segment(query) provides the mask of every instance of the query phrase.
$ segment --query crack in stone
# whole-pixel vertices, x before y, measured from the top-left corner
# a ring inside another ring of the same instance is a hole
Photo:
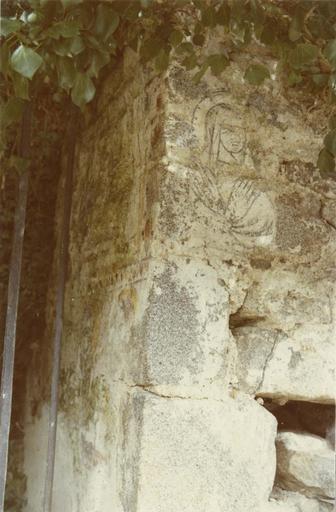
[[[197,397],[188,395],[189,396],[175,395],[176,394],[169,395],[160,393],[157,391],[150,388],[155,387],[151,384],[132,384],[128,383],[121,379],[111,381],[115,383],[120,383],[124,385],[129,388],[138,388],[155,396],[162,398],[170,399],[193,400],[201,401],[204,400],[211,400],[223,403],[225,397],[222,399],[220,399],[210,396]],[[223,395],[225,395],[224,390],[223,391]]]
[[[197,400],[207,400],[210,398],[206,397],[198,397],[175,395],[167,395],[159,393],[158,392],[141,385],[134,385],[130,387],[138,387],[149,393],[153,395],[161,398],[172,399],[178,399]]]
[[[277,334],[275,338],[270,351],[267,357],[266,358],[265,363],[263,367],[262,374],[260,381],[255,390],[255,394],[257,394],[260,390],[264,381],[267,367],[273,356],[274,352],[279,340],[280,333],[278,331]]]

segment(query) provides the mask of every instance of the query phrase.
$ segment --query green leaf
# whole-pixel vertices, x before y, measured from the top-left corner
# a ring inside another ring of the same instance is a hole
[[[19,31],[23,23],[20,20],[7,18],[5,17],[1,17],[0,20],[0,35],[4,37],[6,37],[12,33],[15,32]]]
[[[81,108],[92,100],[95,94],[95,87],[91,79],[87,74],[81,73],[77,73],[77,75],[71,93],[71,98],[74,104]]]
[[[289,61],[292,66],[296,69],[300,69],[308,65],[313,63],[316,59],[319,53],[319,48],[318,46],[306,43],[302,43],[297,45],[295,49],[290,52],[289,57]]]
[[[197,57],[195,54],[191,54],[191,55],[187,57],[182,61],[182,65],[184,66],[187,71],[191,70],[195,68],[197,64]]]
[[[184,43],[183,43],[176,48],[176,53],[180,55],[185,53],[189,53],[193,52],[194,48],[191,42],[186,42]]]
[[[146,62],[157,56],[164,45],[163,41],[157,38],[150,38],[146,40],[145,40],[142,45],[140,49],[140,55],[142,59]]]
[[[172,45],[174,47],[178,46],[183,40],[184,36],[182,32],[178,30],[174,29],[170,34],[169,37],[169,41]]]
[[[13,71],[12,75],[14,90],[15,95],[19,98],[26,100],[29,100],[29,83],[28,79],[19,74]]]
[[[303,79],[301,74],[296,72],[297,71],[292,70],[288,75],[286,79],[287,79],[287,83],[290,87],[299,84],[302,80]]]
[[[58,59],[57,66],[59,86],[65,90],[69,90],[74,84],[76,77],[76,71],[73,59],[66,57]]]
[[[204,42],[205,42],[205,38],[204,34],[200,33],[196,34],[195,34],[192,40],[195,45],[198,46],[203,46]]]
[[[42,36],[41,38],[41,26],[40,21],[35,24],[30,24],[29,31],[29,38],[31,41],[35,41],[44,37]]]
[[[288,33],[290,41],[292,41],[294,42],[301,38],[302,32],[302,25],[301,20],[296,19],[298,18],[293,18],[291,21],[289,28],[289,33]]]
[[[95,37],[91,36],[87,36],[85,39],[86,45],[90,48],[97,50],[100,50],[101,48],[101,46],[99,42]]]
[[[169,62],[169,53],[168,53],[163,49],[161,49],[157,57],[156,56],[155,64],[156,70],[159,72],[163,72],[168,68]]]
[[[329,42],[324,51],[324,54],[330,63],[335,69],[336,67],[336,39],[330,41]]]
[[[133,22],[134,22],[139,19],[139,14],[140,10],[138,2],[130,2],[127,8],[123,14],[126,20]]]
[[[108,39],[115,31],[119,24],[119,15],[109,6],[105,4],[99,4],[96,11],[95,29],[95,33],[99,36],[104,40]]]
[[[30,48],[23,45],[20,45],[13,53],[11,57],[11,66],[16,72],[29,79],[31,79],[42,64],[43,60],[41,56],[36,52]]]
[[[63,21],[55,23],[47,29],[44,33],[45,36],[55,39],[59,39],[60,37],[69,38],[79,35],[80,29],[79,23],[74,20],[66,20],[68,21]]]
[[[37,23],[37,22],[41,21],[42,18],[41,15],[39,17],[38,14],[35,12],[31,12],[27,17],[27,22],[31,24]]]
[[[92,57],[92,53],[89,49],[85,49],[81,54],[76,57],[75,62],[75,66],[77,71],[82,72],[87,72],[88,69],[91,63]]]
[[[81,37],[77,36],[75,36],[75,37],[71,39],[67,39],[70,43],[70,54],[74,56],[75,56],[81,53],[85,48],[85,46]]]
[[[327,174],[333,172],[335,169],[335,160],[333,156],[327,149],[323,148],[320,152],[318,158],[317,165],[323,176],[323,174]]]
[[[28,13],[27,11],[23,11],[19,19],[24,23],[27,23],[28,19]]]
[[[291,21],[289,27],[289,31],[288,33],[290,41],[294,42],[300,39],[301,36],[304,29],[304,25],[306,13],[305,10],[304,5],[299,2],[295,10],[295,12],[294,16]]]
[[[252,20],[255,27],[259,25],[261,26],[264,25],[265,21],[265,11],[260,1],[258,0],[250,0],[251,8],[251,20]]]
[[[55,41],[53,45],[54,51],[57,55],[62,56],[74,56],[80,54],[85,48],[82,38],[78,36],[73,37],[75,38],[60,39],[59,41]]]
[[[3,128],[5,128],[14,122],[18,121],[21,117],[23,110],[24,102],[21,98],[11,97],[4,106],[1,113],[1,121]]]
[[[212,55],[207,58],[207,62],[209,65],[213,74],[216,76],[219,76],[225,68],[229,65],[229,61],[224,54],[215,54],[213,55]]]
[[[87,72],[90,77],[93,76],[97,78],[98,78],[99,72],[102,68],[110,62],[110,55],[106,52],[94,52],[92,56],[92,58],[90,66]]]
[[[259,85],[263,83],[265,79],[266,79],[270,78],[270,74],[268,69],[266,66],[259,64],[253,64],[248,67],[245,73],[244,77],[250,84],[255,85]]]
[[[327,150],[333,155],[336,156],[336,129],[333,129],[328,133],[324,139],[324,145]]]

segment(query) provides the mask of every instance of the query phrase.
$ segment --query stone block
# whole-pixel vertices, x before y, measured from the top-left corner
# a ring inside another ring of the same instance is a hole
[[[335,287],[332,280],[323,278],[323,266],[317,269],[322,278],[313,280],[308,269],[301,268],[300,274],[294,270],[282,270],[279,264],[269,269],[263,268],[257,274],[253,283],[247,293],[240,315],[245,318],[256,317],[267,321],[284,330],[292,329],[298,324],[312,324],[319,325],[332,323],[332,307],[335,300]]]
[[[236,354],[234,341],[228,327],[229,303],[228,294],[216,271],[206,263],[197,259],[183,258],[177,258],[163,261],[151,260],[141,274],[138,269],[133,276],[129,274],[115,291],[113,300],[107,313],[108,323],[105,327],[108,338],[106,345],[106,353],[102,360],[102,372],[128,384],[149,386],[162,385],[179,387],[179,394],[190,394],[190,389],[204,389],[203,395],[207,394],[206,387],[228,385],[233,374]]]
[[[281,487],[293,491],[299,492],[309,497],[335,498],[335,455],[326,440],[314,435],[305,434],[290,432],[280,432],[277,437],[276,441],[277,453],[277,481]]]
[[[237,342],[238,356],[237,371],[241,389],[249,393],[273,397],[285,397],[286,399],[297,400],[315,401],[321,403],[332,403],[334,399],[335,380],[334,375],[334,346],[332,325],[300,325],[293,329],[287,334],[277,329],[268,329],[255,326],[248,326],[235,329],[233,333]]]
[[[274,442],[276,423],[272,415],[252,400],[244,397],[222,401],[207,399],[199,399],[163,398],[150,393],[136,390],[133,395],[133,417],[127,424],[133,426],[125,428],[125,432],[130,432],[125,441],[126,454],[131,452],[127,448],[129,443],[134,444],[134,435],[136,435],[138,448],[134,462],[124,466],[124,481],[129,483],[123,491],[127,505],[127,512],[226,512],[260,512],[261,505],[267,502],[273,483],[275,471],[275,455]]]
[[[332,512],[334,509],[334,505],[330,499],[330,502],[309,498],[299,493],[295,492],[286,491],[277,487],[275,487],[272,492],[270,504],[274,508],[274,512],[319,512]],[[273,511],[272,507],[269,512]]]

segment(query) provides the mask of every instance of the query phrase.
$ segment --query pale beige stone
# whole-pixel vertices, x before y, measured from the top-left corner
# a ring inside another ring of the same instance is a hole
[[[277,453],[277,481],[281,487],[293,491],[299,492],[309,497],[335,498],[335,454],[325,439],[313,435],[290,432],[280,432],[277,437],[276,441]]]
[[[209,396],[215,388],[221,393],[226,392],[234,376],[236,356],[236,346],[228,327],[229,309],[228,292],[221,282],[216,271],[205,262],[192,258],[170,258],[165,261],[151,260],[141,269],[133,269],[128,275],[124,272],[124,280],[119,283],[114,292],[116,298],[106,309],[105,335],[106,339],[106,354],[98,366],[105,375],[111,374],[114,380],[123,380],[126,384],[174,387],[176,394],[191,396],[198,395]]]
[[[274,397],[283,397],[287,399],[313,401],[324,403],[334,403],[335,373],[334,356],[335,352],[334,335],[334,330],[331,324],[326,325],[300,325],[286,333],[278,329],[249,326],[236,328],[233,332],[237,343],[238,355],[237,371],[241,389],[251,394]]]
[[[274,418],[255,402],[245,398],[216,401],[209,399],[198,400],[175,398],[163,398],[145,393],[137,393],[133,399],[141,403],[141,426],[139,426],[139,452],[137,464],[138,478],[137,504],[136,510],[140,512],[204,512],[217,512],[221,510],[233,512],[259,511],[259,507],[268,499],[273,483],[275,467],[274,438],[276,424]],[[130,466],[127,471],[135,471]]]
[[[276,487],[272,492],[270,503],[274,506],[274,511],[279,511],[289,512],[293,510],[293,512],[332,512],[334,509],[334,503],[330,500],[320,500],[312,498],[309,498],[299,493],[295,492],[286,491],[280,488]]]

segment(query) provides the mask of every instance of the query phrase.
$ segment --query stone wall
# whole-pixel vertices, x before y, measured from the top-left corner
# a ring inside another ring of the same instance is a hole
[[[77,147],[71,231],[69,279],[67,283],[63,347],[61,391],[54,500],[55,512],[200,512],[323,511],[332,509],[332,451],[322,434],[313,438],[316,450],[302,462],[308,475],[304,483],[298,478],[293,453],[300,457],[311,442],[312,430],[279,434],[276,457],[277,410],[288,401],[319,403],[327,408],[334,400],[334,276],[335,230],[333,213],[336,185],[321,179],[314,165],[320,146],[323,110],[285,97],[272,81],[259,89],[245,84],[239,60],[219,80],[209,75],[197,86],[179,65],[172,66],[164,78],[142,68],[130,52],[117,73],[107,81]],[[35,373],[30,380],[30,402],[39,402],[37,415],[27,411],[25,454],[28,512],[39,510],[42,497],[47,408],[40,398]],[[317,475],[314,482],[308,479],[312,472]],[[276,458],[279,462],[275,488]]]

